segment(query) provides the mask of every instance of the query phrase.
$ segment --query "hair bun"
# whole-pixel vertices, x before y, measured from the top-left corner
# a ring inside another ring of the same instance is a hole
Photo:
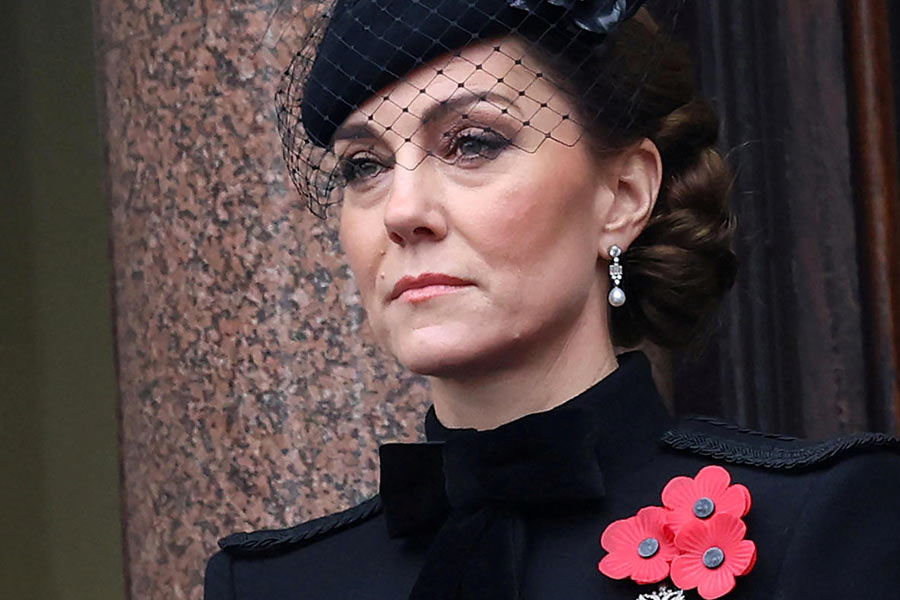
[[[677,171],[696,160],[698,152],[715,145],[718,136],[719,119],[710,103],[700,98],[694,98],[665,116],[661,121],[658,129],[653,138],[662,156],[663,162],[667,169]]]
[[[736,275],[737,260],[732,248],[736,221],[727,204],[731,185],[730,170],[715,145],[715,138],[699,134],[705,127],[684,117],[690,113],[684,112],[677,119],[677,129],[685,133],[671,138],[683,154],[680,161],[670,160],[654,211],[647,226],[622,257],[627,279],[629,303],[613,313],[611,329],[614,343],[624,346],[633,346],[644,338],[664,347],[686,346],[698,337],[723,296],[732,286]]]

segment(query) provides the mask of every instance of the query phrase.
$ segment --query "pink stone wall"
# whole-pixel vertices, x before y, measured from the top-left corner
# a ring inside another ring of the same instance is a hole
[[[374,345],[333,228],[308,214],[286,176],[274,123],[273,91],[303,32],[298,12],[316,8],[299,0],[95,0],[114,264],[125,532],[130,594],[134,600],[202,598],[202,569],[218,537],[235,530],[285,526],[350,505],[376,492],[376,448],[381,441],[416,439],[428,396],[423,380],[409,377]]]

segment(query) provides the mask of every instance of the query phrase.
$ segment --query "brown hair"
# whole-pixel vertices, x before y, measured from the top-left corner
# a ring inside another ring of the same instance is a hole
[[[538,49],[546,50],[546,56],[539,56],[559,78],[562,88],[569,93],[594,148],[607,153],[646,137],[657,145],[663,162],[663,177],[657,202],[646,228],[620,257],[624,270],[623,284],[628,300],[622,307],[612,309],[610,329],[614,345],[633,346],[645,338],[664,347],[683,346],[697,340],[721,299],[734,283],[738,261],[732,249],[736,221],[728,206],[732,178],[728,167],[716,145],[719,121],[710,103],[696,96],[692,64],[685,47],[660,31],[644,8],[632,19],[623,23],[605,43],[587,50],[571,42],[544,36],[536,40]]]

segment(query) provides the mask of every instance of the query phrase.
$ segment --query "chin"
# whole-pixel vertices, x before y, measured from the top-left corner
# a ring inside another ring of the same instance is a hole
[[[499,357],[509,358],[515,351],[510,346],[510,340],[496,339],[483,329],[476,331],[466,328],[431,327],[407,332],[394,338],[390,345],[391,352],[404,367],[417,374],[438,377],[456,377],[496,367]]]

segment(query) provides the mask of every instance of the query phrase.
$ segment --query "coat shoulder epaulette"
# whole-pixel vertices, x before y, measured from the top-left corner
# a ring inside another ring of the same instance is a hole
[[[662,436],[662,443],[674,449],[730,463],[773,469],[805,469],[819,466],[852,454],[878,450],[892,450],[900,453],[900,439],[881,433],[857,433],[823,441],[810,441],[788,436],[764,433],[745,428],[713,418],[696,416],[684,419]]]
[[[251,532],[242,532],[229,535],[219,540],[218,545],[226,553],[236,555],[260,555],[282,552],[311,542],[328,534],[343,530],[377,516],[382,510],[381,497],[377,495],[359,504],[346,510],[309,521],[289,528],[262,530]]]

